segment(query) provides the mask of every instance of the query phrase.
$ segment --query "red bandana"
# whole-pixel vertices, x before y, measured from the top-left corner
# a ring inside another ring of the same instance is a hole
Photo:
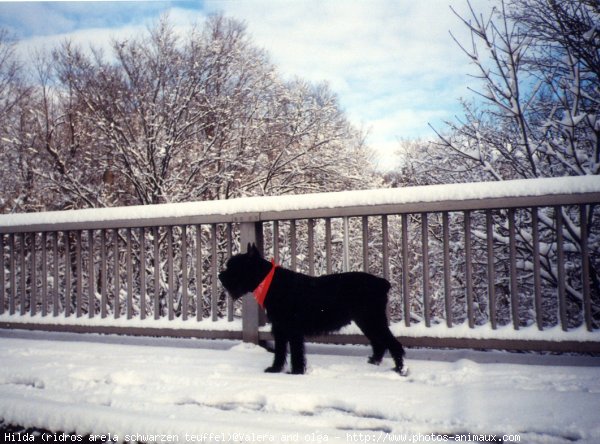
[[[275,269],[278,267],[272,259],[272,268],[264,279],[256,288],[253,292],[255,298],[260,307],[264,309],[264,303],[265,299],[270,287],[274,275]]]

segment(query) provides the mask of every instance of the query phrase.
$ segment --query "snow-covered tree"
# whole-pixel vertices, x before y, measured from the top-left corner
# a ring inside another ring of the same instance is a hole
[[[440,135],[441,145],[451,156],[460,158],[463,164],[476,165],[490,180],[596,174],[600,173],[600,58],[600,12],[596,3],[583,0],[557,1],[527,0],[513,0],[509,2],[502,1],[489,18],[484,18],[471,9],[471,17],[461,19],[471,32],[472,40],[469,45],[459,44],[475,66],[480,86],[472,89],[480,99],[474,103],[464,103],[465,118],[449,123],[449,133]]]
[[[470,17],[458,17],[471,33],[470,43],[456,41],[474,66],[476,83],[471,89],[475,94],[475,101],[463,101],[464,116],[448,123],[444,131],[438,130],[439,141],[427,144],[419,154],[405,157],[407,168],[417,177],[423,173],[439,182],[457,182],[565,176],[598,175],[600,170],[600,8],[597,2],[585,0],[500,0],[489,16],[484,17],[470,4]],[[581,308],[580,254],[581,246],[580,209],[564,207],[561,214],[567,254],[567,295],[575,313]],[[555,208],[536,209],[540,235],[544,246],[542,254],[542,277],[548,292],[553,293],[563,276],[556,266],[557,242]],[[532,251],[531,236],[533,220],[529,213],[517,214],[518,266],[529,277],[532,267]],[[591,254],[590,278],[592,289],[592,309],[597,323],[600,316],[600,279],[597,271],[600,267],[600,238],[593,228],[588,237]],[[496,238],[498,242],[508,242],[506,211],[495,215]],[[533,279],[522,279],[519,291],[525,307],[530,298]],[[600,213],[594,206],[585,209],[588,227],[597,227]],[[501,257],[496,267],[505,267],[506,259]],[[581,322],[573,315],[573,323]]]
[[[31,116],[28,112],[28,107],[31,91],[24,78],[24,68],[17,58],[15,52],[15,43],[6,31],[0,29],[0,211],[5,212],[18,211],[28,207],[32,196],[29,192],[33,186],[34,180],[28,143],[31,139],[28,124]]]
[[[113,42],[110,53],[80,47],[71,42],[65,42],[49,54],[37,56],[33,68],[32,95],[26,133],[13,137],[11,146],[21,145],[36,162],[30,162],[29,171],[44,185],[46,201],[30,186],[30,194],[36,205],[25,206],[20,210],[92,207],[215,199],[261,194],[284,194],[365,187],[372,179],[363,134],[349,123],[334,94],[325,84],[312,84],[300,79],[288,81],[282,79],[264,50],[255,47],[242,22],[215,15],[183,36],[174,30],[167,17],[162,19],[143,36]],[[10,125],[13,132],[18,119]]]

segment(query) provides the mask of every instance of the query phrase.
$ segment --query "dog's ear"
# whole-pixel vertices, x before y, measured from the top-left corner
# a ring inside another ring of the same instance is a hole
[[[251,257],[260,257],[260,252],[259,252],[257,247],[256,247],[255,243],[248,243],[247,250],[248,255]]]
[[[253,241],[252,243],[248,242],[248,256],[252,257],[250,258],[258,257],[262,257],[259,250],[255,243]]]

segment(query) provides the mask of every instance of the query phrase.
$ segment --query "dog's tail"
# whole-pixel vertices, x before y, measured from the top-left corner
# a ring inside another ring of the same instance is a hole
[[[388,280],[381,278],[383,282],[382,285],[382,291],[386,293],[386,295],[389,291],[391,287],[391,283]]]
[[[387,302],[387,294],[389,291],[391,287],[391,283],[386,279],[382,278],[378,278],[377,280],[379,288],[378,289],[378,293],[385,295],[386,304]]]

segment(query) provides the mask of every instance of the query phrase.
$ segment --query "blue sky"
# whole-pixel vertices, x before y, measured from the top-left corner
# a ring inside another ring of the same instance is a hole
[[[471,80],[466,74],[474,72],[466,57],[450,37],[449,30],[466,44],[470,40],[464,27],[450,9],[450,4],[464,16],[467,9],[466,0],[207,0],[202,1],[39,2],[0,2],[0,27],[6,28],[20,40],[19,53],[25,58],[36,48],[51,47],[67,38],[85,45],[108,46],[112,38],[122,38],[142,32],[162,14],[168,12],[172,23],[183,31],[195,23],[202,22],[209,13],[220,12],[246,22],[248,31],[258,46],[265,48],[284,76],[298,76],[315,82],[326,81],[338,95],[342,106],[353,123],[369,131],[368,143],[376,150],[380,168],[387,169],[395,162],[394,152],[401,138],[433,138],[428,122],[443,130],[442,122],[460,113],[459,97],[471,97],[466,87]],[[474,0],[475,7],[489,10],[489,0]]]

